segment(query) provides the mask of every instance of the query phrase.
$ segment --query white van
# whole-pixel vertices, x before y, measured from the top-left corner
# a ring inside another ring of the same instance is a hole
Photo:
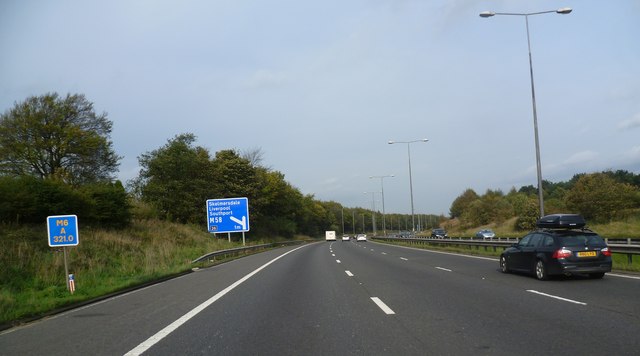
[[[326,231],[325,234],[326,241],[336,241],[336,232],[334,231]]]

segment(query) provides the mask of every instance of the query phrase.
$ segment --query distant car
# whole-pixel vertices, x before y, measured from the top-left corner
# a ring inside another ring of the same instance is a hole
[[[343,235],[342,237],[342,241],[350,241],[350,237],[347,235]]]
[[[491,230],[489,229],[484,229],[477,232],[476,233],[474,238],[477,239],[491,239],[495,237],[495,233]]]
[[[367,240],[367,235],[365,234],[358,234],[356,238],[356,241],[360,242],[361,241],[366,242]]]
[[[581,216],[572,214],[557,214],[540,218],[537,223],[538,229],[524,236],[519,242],[504,250],[500,256],[500,268],[503,273],[518,271],[534,274],[538,280],[545,280],[552,275],[586,274],[592,278],[598,279],[603,277],[606,273],[611,271],[612,265],[611,252],[604,240],[595,232],[583,228],[585,224]]]
[[[439,239],[448,238],[448,236],[446,230],[441,228],[435,228],[437,229],[432,229],[431,236],[431,238],[437,238]]]

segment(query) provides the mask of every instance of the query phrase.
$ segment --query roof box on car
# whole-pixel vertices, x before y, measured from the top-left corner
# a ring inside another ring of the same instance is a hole
[[[583,228],[586,223],[584,219],[581,215],[575,214],[554,214],[545,216],[537,220],[536,225],[539,228],[551,228],[560,229]]]

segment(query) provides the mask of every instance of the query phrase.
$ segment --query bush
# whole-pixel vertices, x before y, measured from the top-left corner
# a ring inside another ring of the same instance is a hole
[[[84,223],[112,227],[119,227],[126,226],[131,220],[130,206],[127,195],[121,183],[96,183],[75,189],[62,181],[50,179],[39,179],[32,177],[24,176],[22,177],[0,177],[0,222],[7,224],[19,224],[44,223],[47,216],[56,215],[76,215]]]

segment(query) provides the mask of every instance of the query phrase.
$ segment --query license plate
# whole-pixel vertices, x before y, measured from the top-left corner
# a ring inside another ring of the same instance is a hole
[[[577,255],[579,257],[593,257],[597,256],[597,252],[595,251],[585,251],[581,252],[578,252]]]

